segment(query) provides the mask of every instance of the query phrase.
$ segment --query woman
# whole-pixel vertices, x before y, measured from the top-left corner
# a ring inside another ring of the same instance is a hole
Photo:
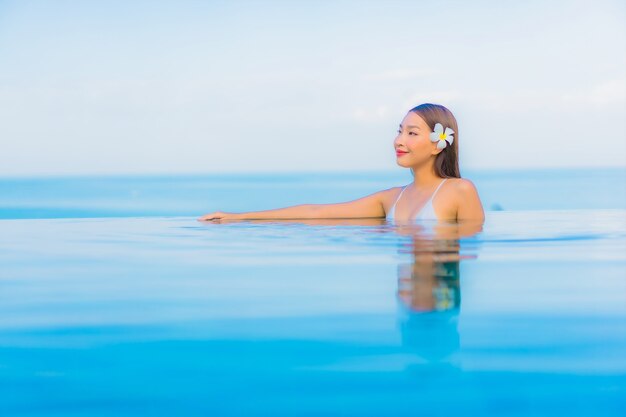
[[[458,163],[458,129],[456,120],[450,111],[442,105],[426,103],[411,109],[403,119],[394,142],[398,165],[411,169],[415,180],[406,186],[386,189],[353,201],[334,204],[305,204],[271,210],[240,213],[215,212],[204,215],[198,220],[290,219],[351,218],[385,218],[396,221],[429,220],[463,220],[484,221],[484,211],[476,189],[471,181],[461,178]]]

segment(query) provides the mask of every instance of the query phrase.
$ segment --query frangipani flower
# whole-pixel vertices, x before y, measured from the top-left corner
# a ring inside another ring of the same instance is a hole
[[[453,135],[455,132],[450,128],[446,127],[444,132],[443,124],[437,123],[435,125],[434,131],[430,133],[430,140],[433,142],[437,142],[437,149],[444,149],[447,145],[451,146],[454,140]]]

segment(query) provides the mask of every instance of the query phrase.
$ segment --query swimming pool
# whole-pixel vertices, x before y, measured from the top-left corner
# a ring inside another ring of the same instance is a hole
[[[0,219],[0,416],[250,415],[273,416],[361,415],[365,416],[410,415],[624,415],[626,400],[626,209],[605,209],[488,211],[483,230],[474,234],[455,225],[390,225],[381,220],[277,221],[202,224],[187,216],[31,219]]]

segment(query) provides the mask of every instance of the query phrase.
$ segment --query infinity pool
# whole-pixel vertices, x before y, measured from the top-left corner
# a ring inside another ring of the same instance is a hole
[[[488,212],[483,230],[451,224],[392,225],[379,220],[200,223],[188,217],[21,220],[0,220],[0,416],[317,416],[514,415],[552,416],[625,415],[626,403],[626,209]]]

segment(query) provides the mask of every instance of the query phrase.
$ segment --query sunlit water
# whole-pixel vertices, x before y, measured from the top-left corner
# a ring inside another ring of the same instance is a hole
[[[391,225],[382,220],[276,221],[197,223],[195,217],[179,216],[31,219],[0,219],[0,416],[189,416],[452,415],[624,415],[626,404],[626,213],[617,197],[615,207],[489,211],[482,232],[447,224]],[[56,207],[71,207],[66,200],[58,199]],[[514,199],[503,192],[500,201]]]

